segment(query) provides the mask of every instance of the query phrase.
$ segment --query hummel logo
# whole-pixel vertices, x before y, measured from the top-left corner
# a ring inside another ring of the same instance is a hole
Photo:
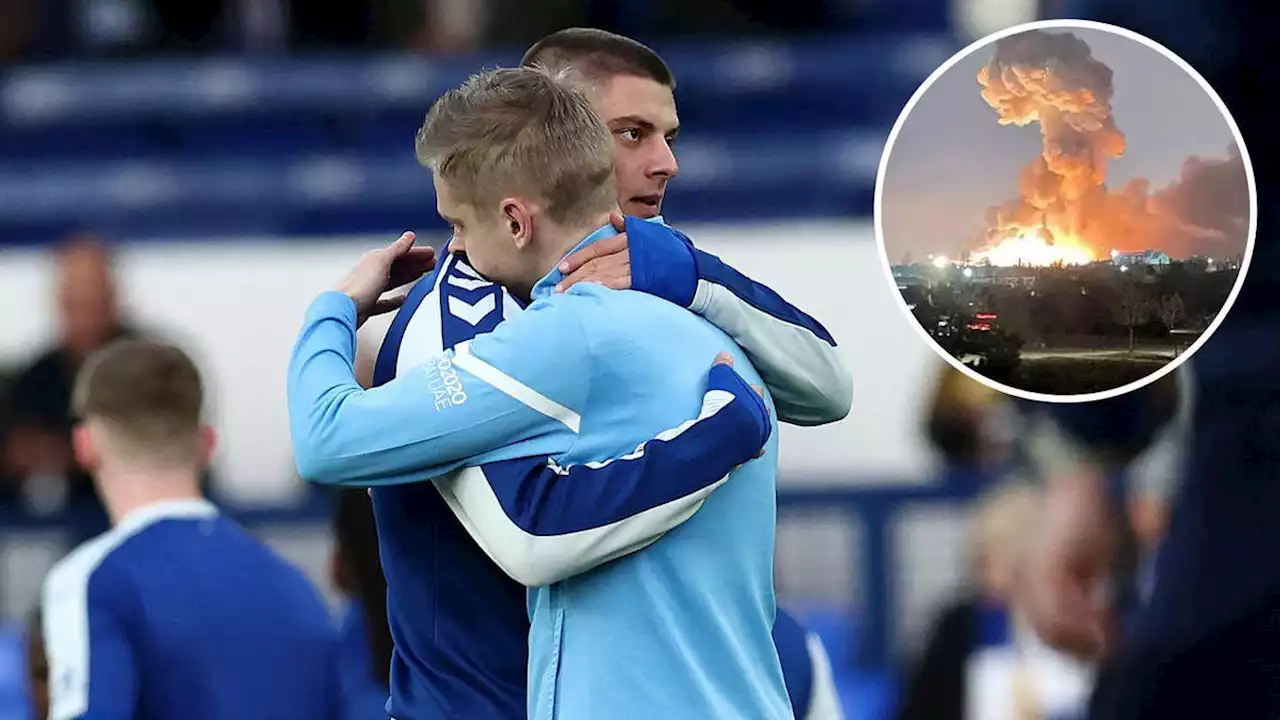
[[[460,260],[454,263],[454,268],[460,272],[476,279],[481,279],[479,273]]]
[[[467,290],[471,291],[492,285],[492,283],[484,280],[459,277],[450,275],[447,279],[448,284]]]
[[[448,296],[448,308],[450,313],[471,325],[476,326],[487,316],[496,309],[496,297],[489,293],[473,304],[464,301],[454,296]]]

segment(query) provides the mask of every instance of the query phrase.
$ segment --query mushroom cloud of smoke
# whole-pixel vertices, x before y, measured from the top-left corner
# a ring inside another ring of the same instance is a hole
[[[1153,193],[1147,180],[1133,180],[1114,193],[1106,187],[1106,163],[1124,154],[1126,138],[1117,126],[1110,106],[1114,91],[1112,70],[1094,57],[1085,41],[1069,33],[1054,34],[1036,30],[998,40],[993,58],[977,73],[984,100],[996,111],[1001,124],[1022,126],[1039,123],[1043,152],[1025,167],[1019,179],[1019,197],[988,211],[986,247],[1027,232],[1052,242],[1056,235],[1067,235],[1085,242],[1100,257],[1113,247],[1125,251],[1158,248],[1177,256],[1243,253],[1247,238],[1249,192],[1245,167],[1238,149],[1233,143],[1225,158],[1188,158],[1178,180]]]
[[[1125,147],[1125,137],[1116,126],[1111,109],[1113,90],[1111,69],[1093,57],[1087,43],[1068,33],[1052,34],[1040,31],[1029,31],[998,40],[994,57],[979,73],[978,80],[983,86],[982,97],[997,113],[1001,123],[1022,126],[1039,123],[1043,143],[1042,161],[1047,174],[1052,176],[1053,188],[1049,187],[1047,175],[1040,182],[1040,186],[1051,191],[1052,197],[1041,199],[1076,198],[1105,182],[1106,161],[1121,156]]]

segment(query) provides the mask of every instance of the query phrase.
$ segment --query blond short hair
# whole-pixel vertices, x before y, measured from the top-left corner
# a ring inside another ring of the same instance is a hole
[[[612,140],[609,132],[581,90],[566,75],[554,75],[539,67],[495,69],[477,74],[435,101],[415,139],[417,160],[447,183],[461,201],[478,208],[513,194],[534,196],[545,204],[545,212],[555,222],[568,224],[587,220],[594,213],[606,211],[617,201],[613,185]]]
[[[204,384],[196,365],[187,354],[175,346],[138,340],[127,340],[114,342],[91,356],[78,374],[73,394],[72,411],[79,420],[102,422],[109,432],[116,451],[135,459],[164,462],[185,462],[191,460],[198,450],[204,403]]]

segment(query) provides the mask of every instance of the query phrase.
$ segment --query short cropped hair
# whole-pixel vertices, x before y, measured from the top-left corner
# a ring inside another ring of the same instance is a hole
[[[121,452],[151,460],[179,462],[188,460],[196,450],[203,417],[204,387],[202,378],[193,360],[182,350],[172,345],[136,340],[122,340],[111,344],[91,356],[78,374],[73,394],[72,411],[79,420],[96,420],[105,423]]]
[[[646,45],[627,37],[602,30],[590,28],[569,28],[544,37],[528,49],[522,58],[521,66],[542,66],[553,72],[571,69],[590,82],[620,75],[627,75],[651,80],[674,90],[676,83],[674,75],[660,55]]]
[[[554,75],[540,68],[503,68],[475,74],[459,87],[446,93],[434,103],[415,139],[417,160],[447,182],[461,201],[476,207],[495,202],[512,193],[533,194],[546,203],[546,213],[557,223],[585,221],[592,213],[610,208],[617,201],[613,183],[612,142],[611,135],[580,89],[562,75]]]

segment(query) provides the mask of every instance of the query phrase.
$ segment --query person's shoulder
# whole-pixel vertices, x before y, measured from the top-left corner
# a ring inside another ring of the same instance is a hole
[[[696,317],[684,309],[655,296],[631,289],[617,290],[595,283],[578,283],[562,293],[555,294],[543,299],[558,311],[578,317],[585,325],[603,331],[613,328],[626,327],[636,323],[680,323],[686,318],[691,322],[697,322]]]
[[[80,600],[87,597],[91,586],[101,587],[105,583],[115,586],[129,582],[128,575],[125,571],[127,564],[117,562],[122,547],[126,546],[132,535],[115,528],[81,544],[53,566],[44,580],[43,599],[45,604]]]
[[[573,311],[588,307],[597,306],[615,301],[620,292],[596,283],[584,282],[576,284],[561,292],[553,292],[535,299],[529,306],[527,310],[544,309],[551,309],[559,311]]]
[[[224,519],[233,532],[241,536],[245,548],[257,558],[256,568],[262,582],[272,585],[283,598],[286,594],[297,607],[314,612],[296,619],[304,621],[322,618],[325,626],[336,630],[336,625],[317,586],[302,568],[287,558],[271,546],[232,520]]]
[[[524,332],[531,328],[545,329],[554,326],[570,328],[580,327],[589,322],[598,315],[602,305],[602,297],[599,291],[612,292],[599,286],[589,289],[580,284],[570,288],[564,292],[553,293],[536,298],[521,312],[515,314],[499,327],[499,332]]]

